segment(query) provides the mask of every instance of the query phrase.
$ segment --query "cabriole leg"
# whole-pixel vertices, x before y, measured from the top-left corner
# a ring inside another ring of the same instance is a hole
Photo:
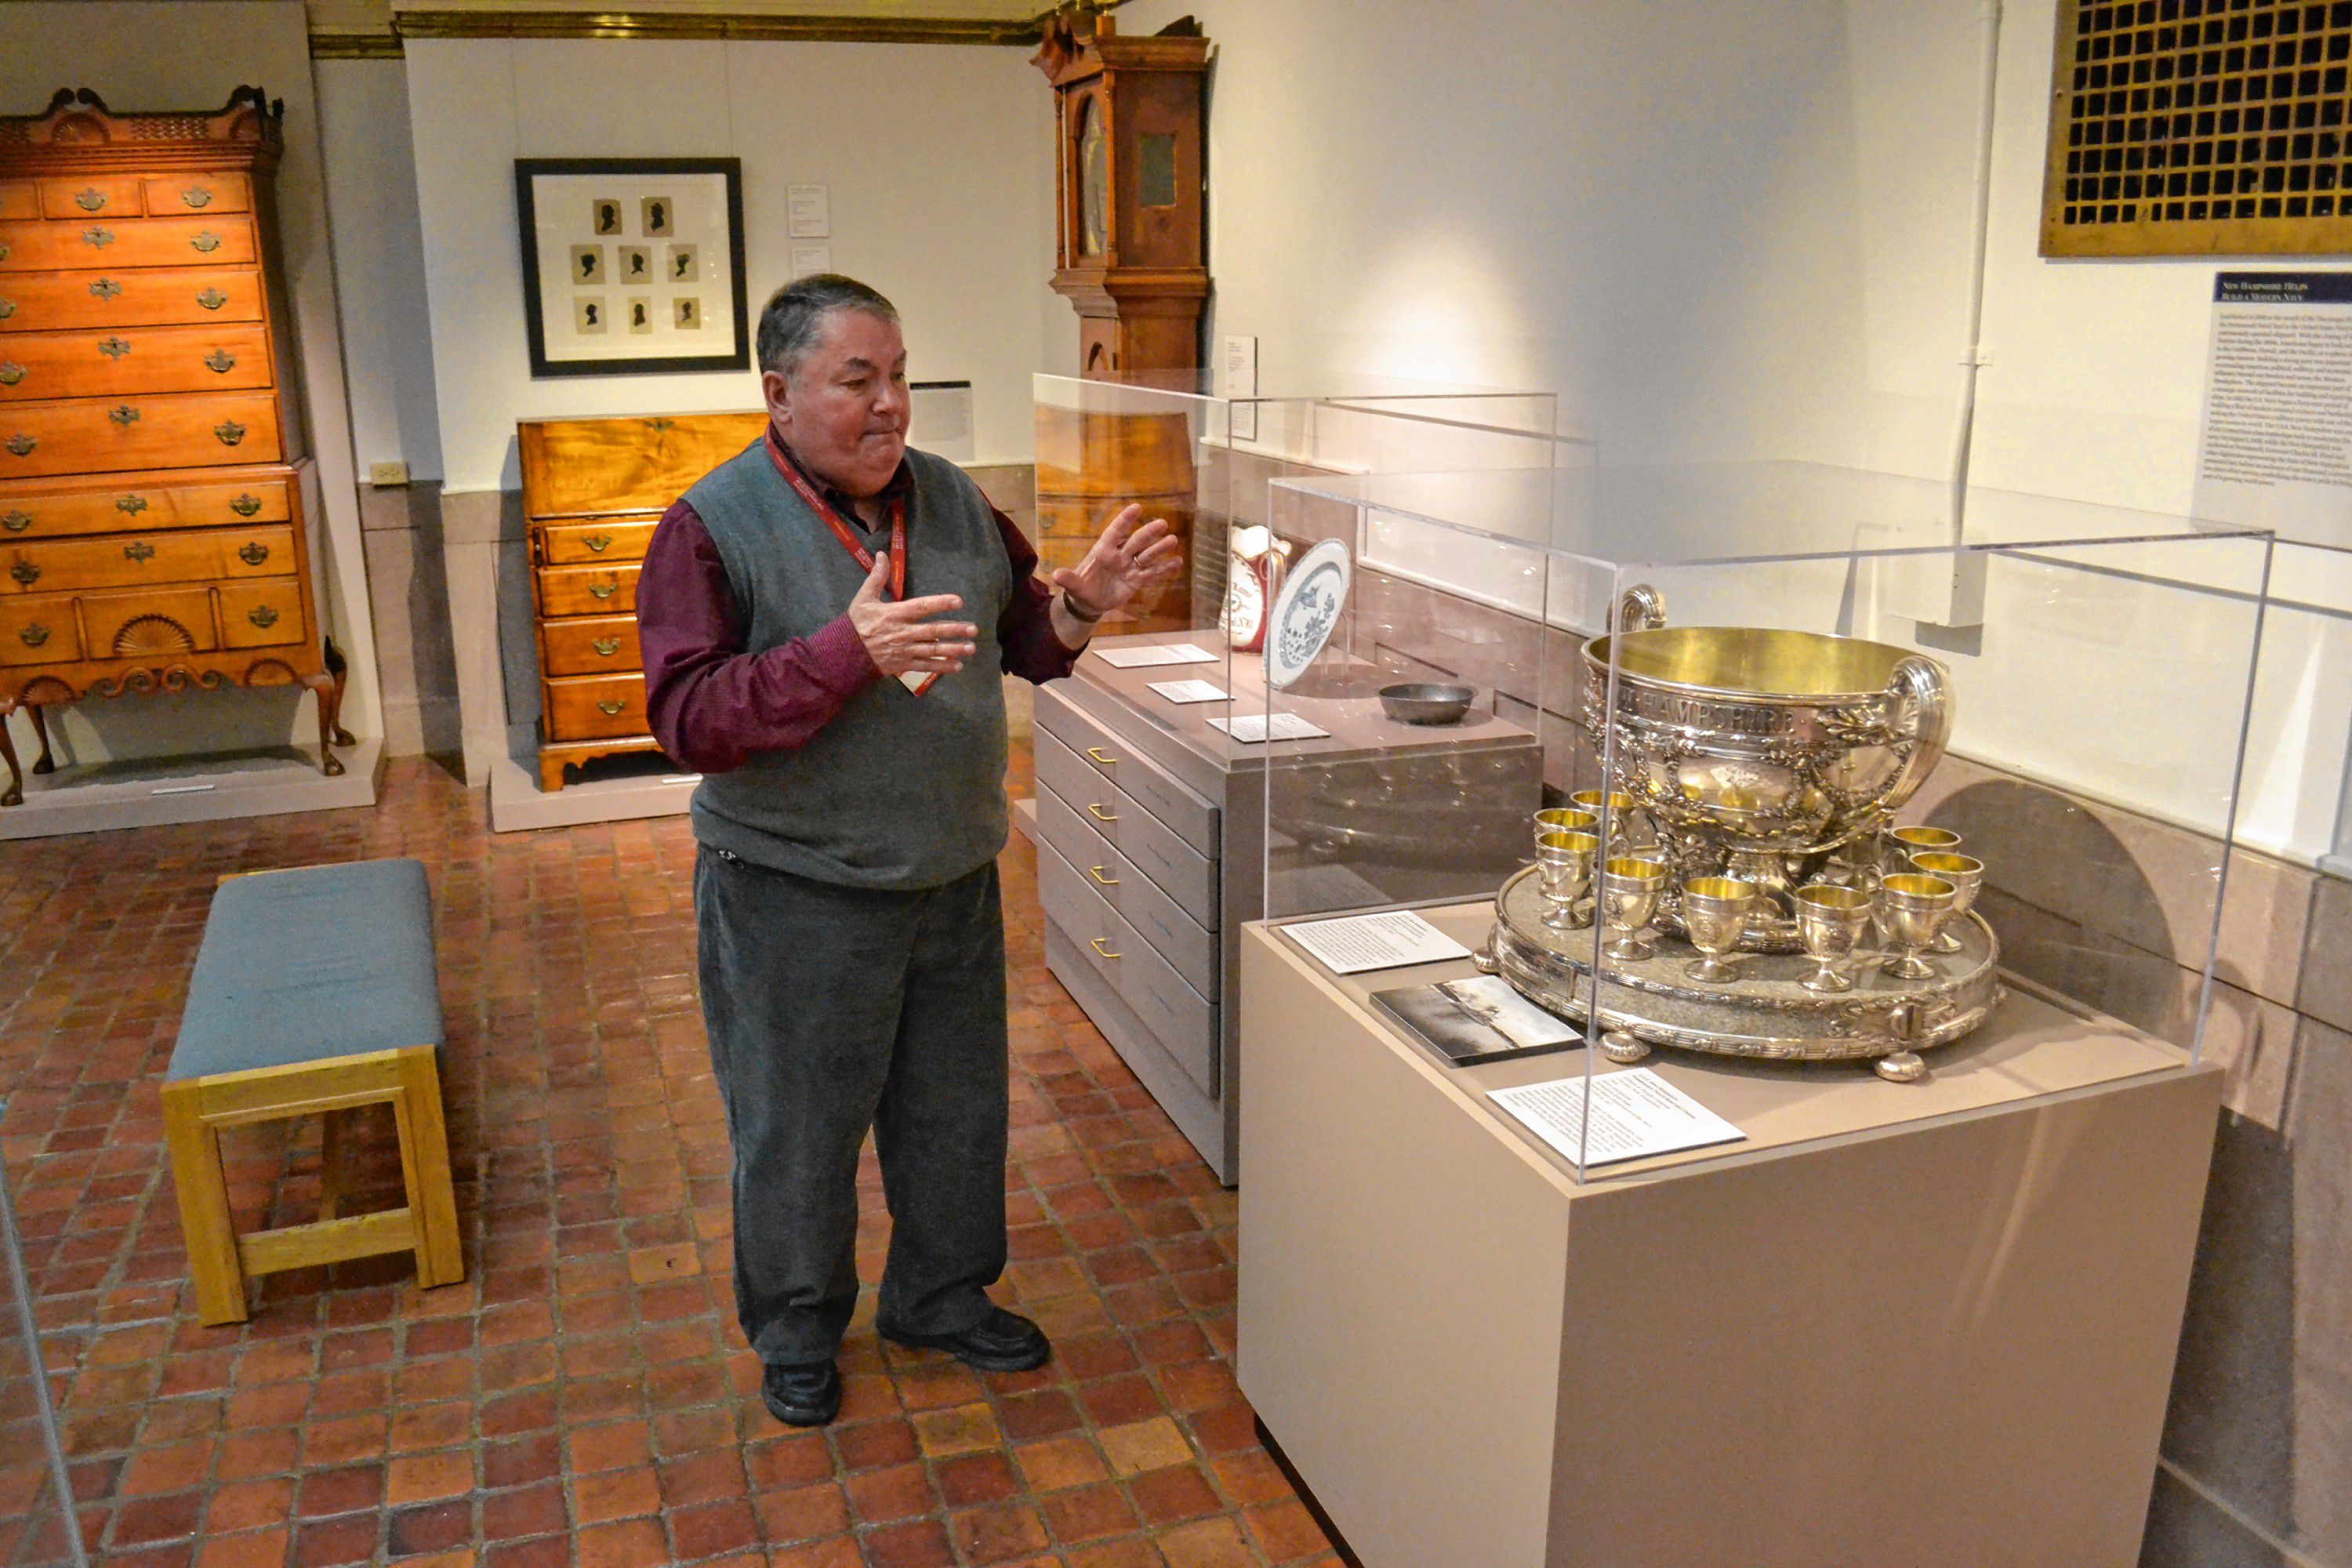
[[[35,774],[47,775],[55,771],[44,710],[39,704],[27,704],[26,710],[29,716],[39,747],[39,754],[31,770]]]
[[[317,702],[319,732],[323,774],[329,777],[341,777],[345,772],[344,764],[333,753],[336,734],[333,696],[334,681],[331,676],[320,673],[302,677],[302,683],[312,691]]]
[[[341,726],[340,716],[347,684],[348,662],[341,651],[330,637],[324,641],[324,658],[329,672],[332,678],[332,708],[330,719],[334,743],[342,747],[351,747],[356,743],[354,738]]]
[[[6,786],[0,790],[0,807],[18,806],[23,801],[23,776],[7,722],[8,717],[16,705],[13,700],[0,700],[0,760],[5,760],[9,775]]]

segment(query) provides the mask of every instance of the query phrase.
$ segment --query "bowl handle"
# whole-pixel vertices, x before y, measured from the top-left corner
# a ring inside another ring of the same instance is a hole
[[[1628,587],[1618,598],[1612,616],[1612,629],[1619,633],[1659,628],[1665,625],[1666,615],[1663,595],[1653,586],[1643,584]]]
[[[1930,658],[1910,654],[1896,663],[1887,688],[1898,705],[1890,728],[1895,737],[1911,741],[1911,749],[1902,770],[1886,793],[1883,804],[1889,812],[1902,805],[1914,794],[1943,755],[1949,734],[1951,700],[1948,677],[1942,666]]]

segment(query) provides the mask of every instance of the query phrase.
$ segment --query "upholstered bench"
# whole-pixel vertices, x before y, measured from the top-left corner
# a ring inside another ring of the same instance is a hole
[[[226,877],[212,901],[162,1100],[200,1320],[209,1325],[245,1321],[247,1277],[388,1252],[414,1251],[421,1287],[463,1279],[436,1061],[443,1037],[428,883],[421,863],[400,858]],[[307,1115],[323,1117],[320,1220],[236,1236],[230,1216],[218,1140],[221,1128]],[[397,1209],[343,1216],[343,1112],[381,1102],[394,1109],[407,1204]]]

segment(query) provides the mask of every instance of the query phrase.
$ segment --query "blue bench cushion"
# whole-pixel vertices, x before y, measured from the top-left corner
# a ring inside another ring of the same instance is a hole
[[[428,882],[422,864],[395,858],[237,877],[220,885],[212,903],[167,1077],[175,1079],[282,1066],[397,1047],[443,1044]]]

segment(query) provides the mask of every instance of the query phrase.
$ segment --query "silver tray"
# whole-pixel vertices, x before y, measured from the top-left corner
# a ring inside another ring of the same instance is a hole
[[[1949,1044],[1979,1026],[2003,994],[1998,977],[1999,943],[1990,926],[1971,911],[1948,928],[1962,946],[1958,953],[1930,955],[1944,977],[1930,981],[1900,980],[1883,972],[1887,954],[1858,953],[1844,963],[1856,984],[1851,992],[1823,995],[1799,984],[1818,966],[1806,954],[1751,953],[1739,956],[1738,978],[1716,986],[1690,981],[1683,968],[1697,952],[1678,936],[1654,931],[1654,956],[1629,963],[1608,960],[1601,985],[1601,1026],[1650,1044],[1752,1058],[1815,1061],[1865,1060]],[[1595,933],[1589,928],[1562,931],[1541,924],[1541,904],[1531,866],[1507,879],[1496,898],[1490,952],[1498,971],[1520,994],[1580,1024],[1589,1013]],[[1911,1007],[1909,1037],[1901,1038],[1898,1008]]]

